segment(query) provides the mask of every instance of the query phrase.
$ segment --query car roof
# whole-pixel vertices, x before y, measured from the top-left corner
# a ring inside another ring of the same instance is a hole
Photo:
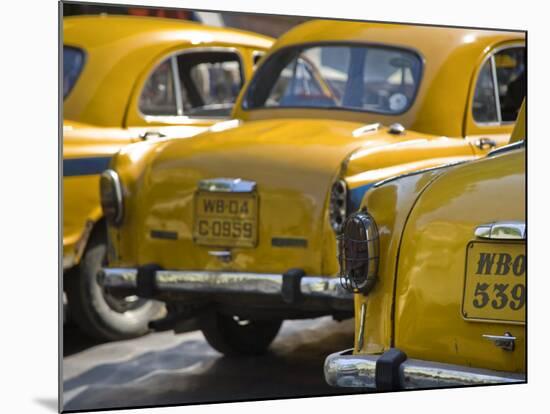
[[[314,20],[292,28],[277,40],[270,50],[270,55],[281,49],[299,45],[337,43],[357,43],[381,45],[412,50],[419,54],[424,63],[423,72],[417,95],[411,108],[403,115],[385,115],[362,112],[343,111],[339,112],[319,109],[309,110],[311,116],[329,117],[333,116],[366,123],[377,122],[388,124],[399,122],[408,128],[432,134],[457,137],[463,135],[465,111],[471,89],[471,85],[482,62],[489,52],[506,43],[525,42],[525,32],[513,31],[481,30],[458,28],[334,20]],[[255,110],[243,111],[239,104],[233,114],[244,119],[261,119],[267,116],[274,116],[278,110],[282,116],[297,116],[308,111],[307,109],[283,114],[284,109]]]
[[[297,43],[320,42],[351,42],[391,44],[416,50],[423,56],[445,53],[439,46],[445,46],[449,49],[453,49],[458,46],[467,45],[472,48],[481,49],[499,40],[508,40],[512,38],[524,39],[524,32],[514,31],[484,30],[405,24],[399,24],[368,22],[359,22],[336,20],[312,20],[296,27],[280,37],[274,46],[273,50]]]
[[[198,23],[175,19],[136,16],[90,15],[63,18],[63,45],[83,49],[86,62],[74,87],[64,102],[64,117],[94,125],[121,127],[124,123],[128,103],[137,79],[144,75],[149,68],[171,53],[190,47],[244,47],[260,50],[266,50],[273,44],[273,38],[241,30],[208,26]]]
[[[63,20],[64,42],[85,48],[93,48],[124,39],[125,47],[139,47],[139,43],[131,42],[131,38],[141,38],[146,37],[151,38],[158,42],[168,43],[172,42],[185,43],[223,43],[227,42],[252,47],[269,48],[274,40],[270,37],[255,33],[231,28],[208,26],[200,23],[178,19],[141,16],[113,15],[85,15],[66,17]]]

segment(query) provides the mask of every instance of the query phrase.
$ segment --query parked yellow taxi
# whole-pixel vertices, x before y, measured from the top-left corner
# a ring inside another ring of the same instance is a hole
[[[271,38],[238,30],[210,27],[194,23],[168,19],[124,16],[87,16],[65,18],[63,22],[63,165],[63,253],[64,283],[71,317],[89,334],[102,339],[117,339],[146,333],[148,320],[159,311],[161,304],[139,300],[135,296],[117,297],[105,294],[96,281],[95,275],[105,260],[106,230],[99,202],[99,175],[107,168],[111,158],[122,146],[138,141],[165,140],[172,137],[185,138],[196,134],[229,116],[235,100],[244,82],[251,76],[255,63],[273,43]]]
[[[283,320],[331,315],[339,319],[353,316],[353,296],[341,288],[337,274],[336,237],[347,214],[357,210],[366,190],[379,180],[401,173],[481,156],[508,140],[524,91],[525,47],[523,33],[487,31],[334,21],[311,21],[289,31],[275,43],[238,99],[233,114],[233,119],[191,139],[130,145],[117,154],[101,183],[102,203],[109,225],[110,263],[99,275],[102,285],[111,292],[124,291],[164,301],[168,306],[168,317],[155,325],[159,329],[178,329],[179,322],[199,314],[203,333],[213,347],[226,354],[263,352],[275,337]]]
[[[521,114],[510,144],[492,151],[486,158],[455,166],[414,173],[381,182],[366,194],[360,209],[346,220],[340,242],[340,269],[344,282],[355,295],[355,343],[353,349],[330,355],[325,361],[325,378],[329,384],[342,387],[369,387],[384,390],[483,384],[525,382],[526,356],[525,319],[526,315],[525,118]]]

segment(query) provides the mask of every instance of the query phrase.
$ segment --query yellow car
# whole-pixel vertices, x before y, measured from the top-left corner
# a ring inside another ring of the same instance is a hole
[[[233,119],[191,139],[131,145],[117,154],[101,181],[102,206],[109,224],[110,264],[98,277],[108,291],[137,292],[141,297],[162,300],[168,304],[168,317],[156,327],[177,329],[178,322],[199,315],[203,332],[212,347],[227,354],[264,352],[275,337],[283,320],[331,315],[339,319],[353,316],[353,296],[340,287],[335,239],[347,214],[357,210],[367,189],[379,180],[401,173],[482,156],[508,140],[524,91],[525,46],[523,33],[470,30],[332,21],[312,21],[290,30],[275,43],[241,93],[233,111]]]
[[[243,84],[251,75],[256,62],[272,44],[272,38],[237,30],[211,27],[189,22],[157,18],[117,16],[66,17],[63,22],[63,191],[63,249],[64,289],[68,297],[69,313],[82,329],[89,334],[102,339],[117,339],[146,333],[148,320],[159,311],[160,304],[139,300],[134,296],[120,297],[104,294],[94,276],[104,262],[106,241],[106,229],[99,202],[99,175],[107,168],[113,154],[125,145],[139,141],[165,140],[172,137],[184,138],[197,134],[229,116],[235,100]]]
[[[330,355],[325,361],[325,378],[330,385],[342,387],[369,387],[381,390],[405,389],[522,382],[526,380],[526,348],[525,325],[526,310],[525,119],[521,114],[510,144],[493,151],[485,158],[453,167],[444,167],[402,176],[379,183],[366,196],[359,211],[346,220],[340,246],[340,269],[345,285],[355,293],[355,343],[353,349]]]

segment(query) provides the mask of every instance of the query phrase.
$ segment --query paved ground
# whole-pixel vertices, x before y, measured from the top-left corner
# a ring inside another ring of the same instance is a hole
[[[349,391],[332,388],[325,384],[322,369],[325,356],[332,352],[351,347],[353,340],[353,321],[336,322],[327,317],[311,320],[285,322],[269,353],[261,357],[227,358],[210,348],[199,330],[177,335],[170,332],[155,333],[133,340],[99,344],[88,340],[74,327],[65,327],[64,338],[63,381],[64,410],[83,410],[95,408],[129,407],[157,405],[182,404],[323,395],[349,393]]]

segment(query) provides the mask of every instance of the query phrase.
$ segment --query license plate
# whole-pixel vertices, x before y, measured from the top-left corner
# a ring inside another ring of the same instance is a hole
[[[196,192],[195,197],[195,213],[193,234],[195,243],[201,245],[225,247],[255,247],[257,240],[257,226],[258,208],[257,197],[255,193],[228,193]]]
[[[470,320],[489,321],[521,324],[525,323],[526,295],[526,262],[525,243],[514,243],[470,242],[467,247],[465,278],[462,306],[462,313],[464,318]]]

